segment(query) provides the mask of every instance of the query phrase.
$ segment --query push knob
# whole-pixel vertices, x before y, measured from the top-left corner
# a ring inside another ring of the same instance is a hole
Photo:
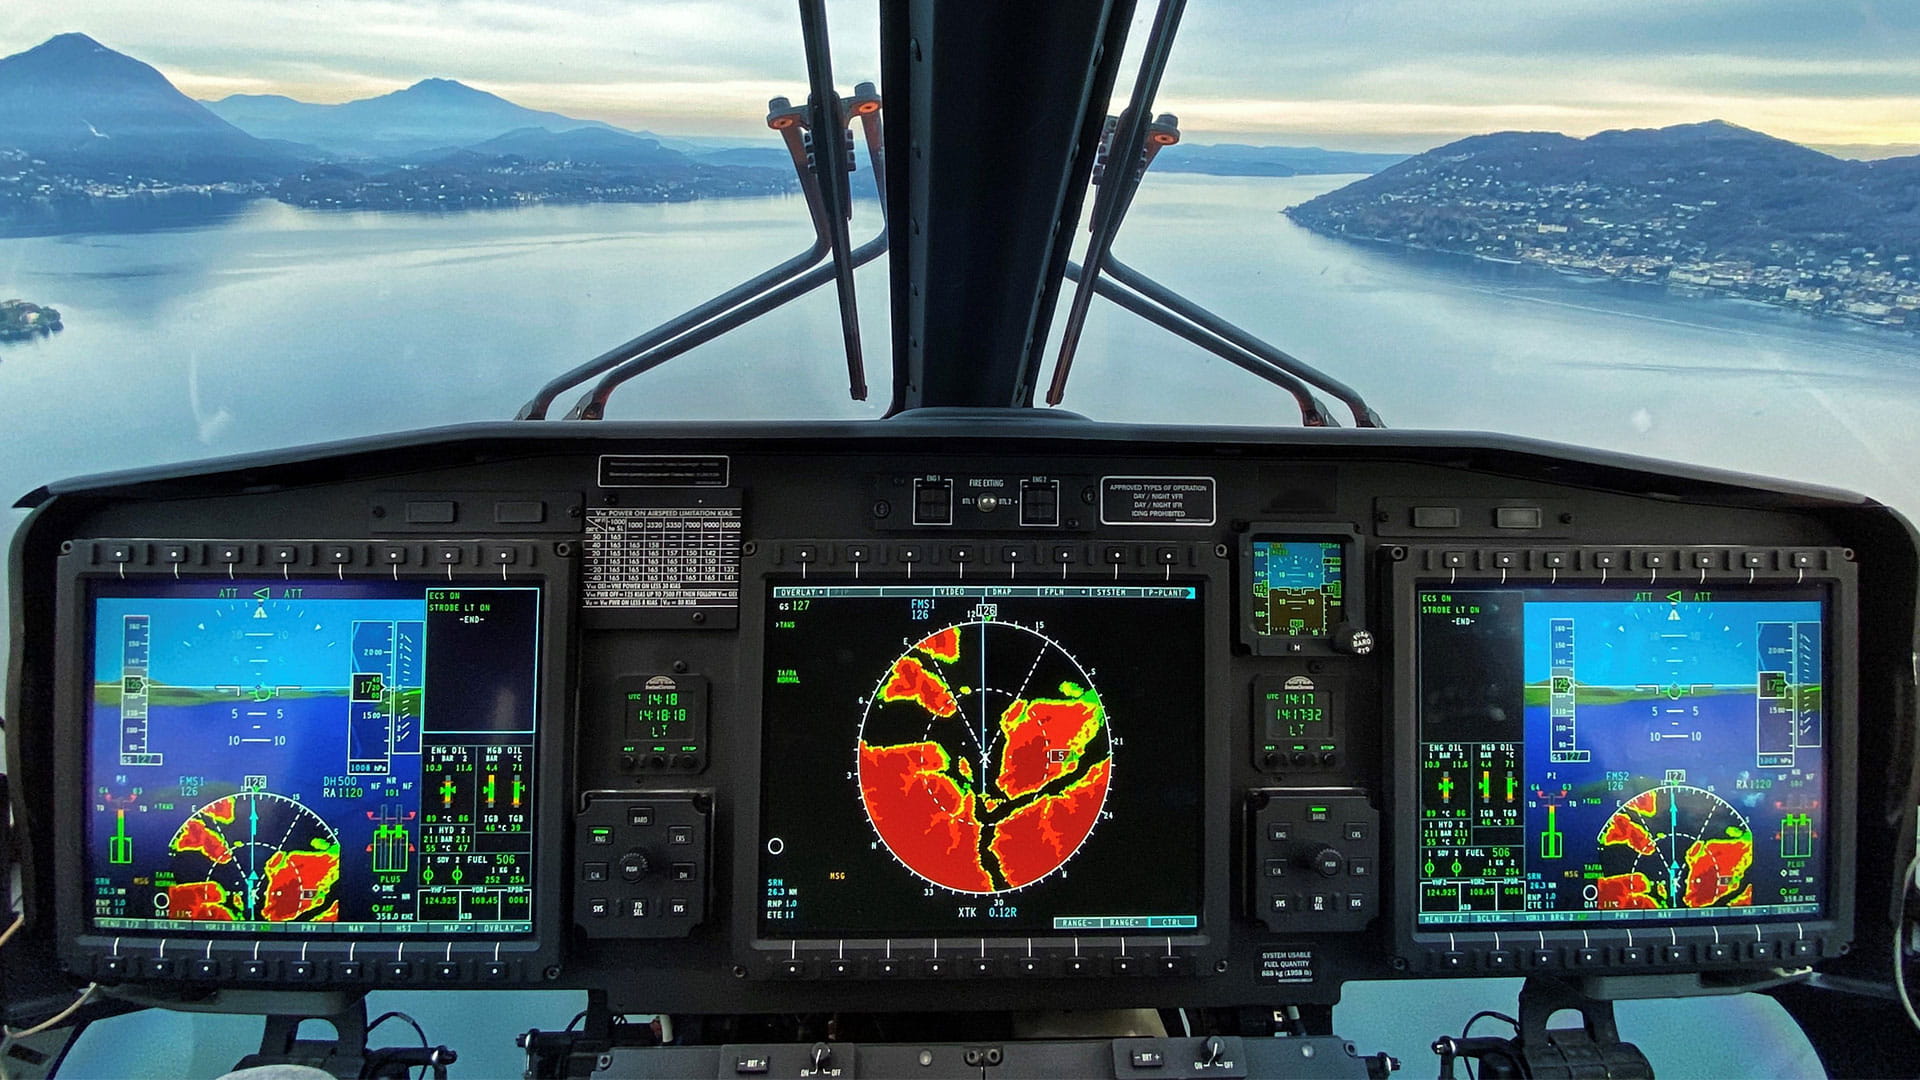
[[[1337,849],[1327,844],[1320,844],[1310,849],[1303,860],[1305,865],[1326,877],[1337,877],[1345,868],[1345,856]]]
[[[623,856],[619,863],[619,870],[622,878],[630,882],[639,880],[648,874],[651,868],[650,860],[644,851],[636,849]]]

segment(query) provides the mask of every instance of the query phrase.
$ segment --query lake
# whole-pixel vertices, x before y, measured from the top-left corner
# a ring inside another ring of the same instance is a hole
[[[63,476],[455,422],[509,417],[544,380],[806,246],[809,232],[797,197],[660,205],[600,205],[424,216],[303,211],[265,202],[219,224],[163,231],[0,240],[0,293],[60,308],[68,328],[54,338],[0,348],[0,394],[10,430],[0,445],[0,491],[8,498]],[[1292,225],[1279,211],[1352,178],[1247,179],[1154,174],[1143,186],[1115,251],[1130,264],[1363,391],[1391,426],[1501,431],[1842,486],[1920,513],[1920,339],[1873,328],[1823,322],[1741,301],[1671,297],[1651,287],[1574,279],[1548,271],[1331,241]],[[864,270],[859,293],[875,401],[850,403],[830,288],[647,375],[612,401],[615,418],[872,417],[884,410],[888,344],[884,262]],[[1094,307],[1064,405],[1102,420],[1293,425],[1298,419],[1289,396],[1102,302]],[[1700,1047],[1681,1029],[1656,1061],[1711,1075],[1763,1045],[1784,1074],[1818,1068],[1772,1002],[1743,998],[1726,1046]],[[113,1021],[75,1051],[74,1071],[125,1072],[113,1045],[183,1045],[222,1068],[236,1057],[207,1033],[225,1023],[242,1043],[259,1023],[150,1013]],[[1431,986],[1355,986],[1349,1000],[1377,1006],[1340,1027],[1367,1052],[1387,1044],[1417,1069],[1427,1023],[1401,1023],[1406,1009],[1431,1007],[1433,1024],[1457,1023],[1463,1003]],[[1488,1007],[1511,1007],[1511,983],[1476,984]],[[870,200],[857,209],[856,242],[878,227]],[[1714,1001],[1686,1014],[1703,1022],[1736,1005]],[[6,510],[0,535],[24,517]],[[550,1011],[570,1016],[572,995]]]

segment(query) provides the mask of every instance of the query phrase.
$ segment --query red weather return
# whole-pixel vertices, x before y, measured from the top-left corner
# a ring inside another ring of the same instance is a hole
[[[1091,835],[1102,814],[1111,782],[1113,763],[1105,708],[1087,673],[1071,655],[1037,630],[1012,623],[977,621],[950,626],[925,636],[892,662],[868,701],[858,743],[858,776],[863,805],[879,839],[901,864],[933,885],[964,893],[985,894],[1021,889],[1061,871]]]

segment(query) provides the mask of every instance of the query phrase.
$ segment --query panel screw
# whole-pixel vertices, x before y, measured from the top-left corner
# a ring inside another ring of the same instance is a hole
[[[377,519],[385,517],[387,512],[384,506],[376,505],[371,508],[371,516]]]
[[[890,502],[884,499],[880,499],[875,501],[872,507],[872,516],[883,519],[890,516],[892,509]]]
[[[1571,525],[1574,521],[1574,515],[1570,512],[1564,512],[1559,515],[1559,523]]]
[[[683,660],[675,660],[672,664],[672,670],[676,673],[686,673],[689,669],[689,665]]]
[[[692,613],[691,620],[696,624],[703,624],[706,620],[706,616],[704,612],[697,611]]]

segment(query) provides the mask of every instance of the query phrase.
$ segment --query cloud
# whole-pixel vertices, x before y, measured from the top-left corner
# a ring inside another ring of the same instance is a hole
[[[1161,105],[1180,114],[1188,131],[1277,137],[1303,135],[1413,149],[1466,133],[1512,127],[1549,127],[1575,134],[1720,117],[1805,142],[1874,145],[1920,143],[1920,4],[1909,0],[1461,0],[1216,0],[1189,7],[1163,89]],[[254,0],[15,0],[0,13],[0,51],[18,51],[60,31],[79,29],[154,64],[194,96],[278,92],[306,100],[339,101],[391,91],[428,76],[449,76],[539,108],[669,132],[755,133],[769,96],[802,94],[806,79],[795,10],[789,0],[324,0],[267,4]],[[850,0],[830,5],[837,75],[843,85],[878,76],[876,4]]]

